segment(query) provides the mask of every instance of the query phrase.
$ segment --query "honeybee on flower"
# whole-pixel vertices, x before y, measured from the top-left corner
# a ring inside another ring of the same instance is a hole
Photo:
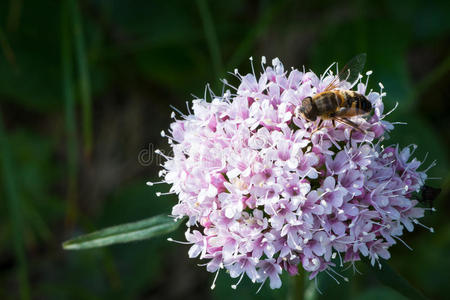
[[[301,104],[297,108],[300,115],[307,120],[314,121],[320,116],[321,121],[329,119],[333,122],[338,121],[364,133],[364,130],[348,118],[369,114],[372,109],[372,104],[363,94],[344,88],[340,90],[339,86],[354,82],[359,76],[364,67],[366,59],[366,54],[361,54],[356,56],[348,62],[335,78],[330,82],[324,90],[311,96],[302,99]]]
[[[402,240],[403,230],[412,231],[422,218],[426,209],[419,206],[415,196],[427,179],[426,170],[420,171],[421,162],[412,157],[415,147],[383,146],[382,142],[388,132],[394,129],[394,124],[385,120],[383,98],[386,94],[381,83],[379,91],[366,90],[371,72],[367,72],[365,82],[358,72],[357,77],[337,77],[347,94],[360,97],[365,104],[364,114],[353,114],[350,122],[343,114],[335,125],[329,120],[315,121],[306,107],[317,102],[318,98],[337,78],[328,71],[318,77],[313,71],[286,70],[278,58],[274,59],[269,67],[264,56],[261,61],[262,73],[242,75],[236,70],[239,86],[235,89],[225,81],[229,88],[220,95],[211,94],[211,100],[199,99],[192,100],[192,112],[173,114],[174,120],[166,136],[173,151],[173,157],[167,157],[160,174],[164,182],[171,185],[170,192],[178,195],[179,202],[173,206],[172,215],[176,218],[188,217],[185,236],[190,248],[188,255],[206,261],[206,269],[217,274],[225,268],[231,277],[237,278],[235,289],[245,275],[253,282],[263,284],[267,281],[272,289],[281,287],[280,274],[285,271],[292,275],[298,274],[300,267],[313,278],[321,271],[333,277],[342,277],[335,268],[367,257],[373,265],[380,259],[390,259],[389,248]]]

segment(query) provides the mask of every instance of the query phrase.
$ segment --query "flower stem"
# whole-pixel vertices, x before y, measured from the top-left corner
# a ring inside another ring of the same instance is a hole
[[[304,298],[304,281],[305,275],[301,273],[295,276],[290,276],[289,289],[288,296],[288,300],[303,300]]]

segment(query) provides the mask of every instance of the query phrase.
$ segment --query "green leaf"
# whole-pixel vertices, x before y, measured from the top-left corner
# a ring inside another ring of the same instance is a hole
[[[71,48],[70,22],[69,14],[71,8],[68,1],[64,1],[61,5],[61,72],[63,96],[65,107],[66,131],[67,147],[66,145],[68,167],[67,168],[68,182],[66,223],[73,224],[77,216],[77,174],[78,149],[76,115],[76,109],[75,105],[73,81],[72,75],[73,71],[72,53]]]
[[[169,233],[176,230],[183,221],[184,220],[173,221],[175,220],[165,215],[159,215],[139,221],[119,225],[110,227],[91,233],[72,239],[63,243],[63,248],[67,250],[77,250],[101,247],[109,245],[147,239]]]
[[[24,230],[23,225],[23,220],[21,200],[19,189],[17,185],[14,162],[12,162],[9,142],[7,134],[4,129],[2,113],[0,110],[0,164],[1,168],[2,182],[5,186],[5,192],[7,200],[8,210],[10,219],[13,238],[13,243],[15,255],[18,262],[18,275],[21,299],[30,299],[30,285],[28,279],[28,266],[26,255],[25,243],[23,235]]]
[[[409,299],[427,299],[422,293],[413,286],[403,277],[393,269],[383,260],[379,260],[382,268],[373,267],[369,268],[378,280],[385,285],[395,290]],[[362,258],[362,261],[367,265],[371,266],[370,261],[366,258]]]
[[[77,59],[79,75],[80,99],[81,97],[82,114],[83,136],[84,140],[85,154],[90,157],[92,149],[93,140],[92,119],[92,109],[91,88],[89,67],[84,38],[82,19],[81,13],[78,4],[77,0],[69,0],[69,4],[72,12],[73,30],[73,35]]]
[[[260,37],[264,35],[267,31],[272,22],[275,21],[278,16],[283,10],[287,5],[288,1],[282,0],[284,1],[278,1],[268,2],[267,7],[263,10],[255,24],[248,30],[246,35],[237,47],[235,52],[229,60],[227,66],[227,70],[231,70],[237,67],[244,59],[248,58],[249,54],[257,41]]]
[[[222,64],[221,52],[220,47],[213,20],[206,0],[197,0],[196,2],[199,10],[202,21],[206,39],[208,44],[209,49],[213,66],[216,74],[216,76],[221,76],[222,70],[223,69]]]

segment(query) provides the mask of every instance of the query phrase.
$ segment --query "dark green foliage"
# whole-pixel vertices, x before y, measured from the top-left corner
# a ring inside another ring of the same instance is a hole
[[[40,1],[0,0],[0,109],[2,114],[0,178],[0,299],[27,298],[27,290],[33,299],[223,299],[286,299],[290,282],[284,275],[282,290],[271,291],[267,283],[256,296],[258,287],[245,278],[236,291],[229,286],[238,281],[221,272],[214,292],[209,289],[214,276],[187,256],[189,246],[169,243],[164,238],[83,251],[62,251],[61,243],[80,234],[169,212],[177,200],[174,196],[155,197],[155,191],[167,191],[170,187],[163,185],[148,187],[145,182],[156,178],[161,160],[152,154],[156,148],[169,149],[158,133],[170,123],[170,104],[186,112],[185,102],[192,99],[191,94],[202,96],[207,81],[218,94],[222,88],[216,73],[222,74],[233,84],[233,77],[225,74],[239,66],[241,73],[252,72],[247,58],[253,56],[257,73],[261,55],[265,55],[269,61],[277,55],[287,67],[306,67],[320,73],[335,59],[342,64],[358,53],[367,53],[367,69],[374,71],[369,84],[376,91],[380,80],[386,88],[386,112],[399,102],[399,107],[387,118],[392,121],[405,121],[409,125],[398,125],[389,142],[405,146],[413,143],[419,145],[415,155],[420,159],[428,153],[428,164],[435,158],[438,162],[429,175],[443,179],[426,182],[431,186],[442,187],[442,194],[434,201],[437,211],[429,214],[422,222],[436,229],[433,234],[420,227],[402,237],[416,250],[411,252],[400,244],[393,248],[390,264],[414,286],[430,299],[446,299],[450,291],[448,271],[450,267],[449,193],[450,183],[450,40],[449,1],[354,1],[350,2],[322,1],[236,1],[146,1],[44,0]],[[356,265],[363,275],[353,275],[352,269],[341,272],[351,280],[338,285],[324,273],[318,276],[318,286],[324,295],[315,292],[314,281],[306,283],[309,299],[405,299],[400,294],[380,283],[364,263]],[[139,163],[138,154],[147,150],[149,155],[146,166]],[[183,228],[172,234],[174,239],[183,240]]]

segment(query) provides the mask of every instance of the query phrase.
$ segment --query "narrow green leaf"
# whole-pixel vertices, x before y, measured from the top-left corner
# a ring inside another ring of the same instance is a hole
[[[10,153],[8,140],[4,129],[2,115],[0,110],[0,148],[3,182],[5,189],[9,214],[12,230],[13,242],[15,254],[18,264],[18,276],[20,287],[20,291],[21,299],[30,299],[30,291],[29,287],[27,265],[23,235],[23,216],[21,212],[21,205],[17,187],[11,155]]]
[[[85,154],[90,157],[92,150],[92,108],[90,80],[87,56],[86,53],[84,37],[82,25],[81,15],[77,0],[69,0],[71,6],[73,26],[73,30],[75,46],[75,50],[77,59],[79,75],[80,92],[82,108],[83,131]]]
[[[77,154],[78,146],[76,130],[75,107],[73,80],[73,67],[71,46],[70,22],[70,13],[69,2],[66,0],[61,3],[61,64],[63,97],[65,105],[66,130],[67,138],[66,146],[68,166],[68,175],[67,206],[66,223],[71,224],[75,222],[77,211],[76,197],[77,177]]]
[[[413,286],[403,277],[397,272],[388,265],[385,261],[380,259],[381,269],[376,266],[372,267],[369,260],[366,258],[362,258],[362,261],[369,266],[370,266],[369,270],[371,270],[378,280],[385,285],[392,288],[409,299],[421,299],[419,300],[427,299],[422,293]]]
[[[196,2],[199,10],[202,21],[205,34],[209,49],[212,61],[216,76],[220,76],[222,71],[222,61],[220,47],[212,18],[206,0],[197,0]]]
[[[0,47],[2,51],[2,53],[12,68],[13,70],[17,72],[17,67],[16,60],[14,52],[9,43],[6,34],[4,33],[2,28],[0,26]]]
[[[105,246],[120,243],[125,243],[133,241],[148,239],[154,237],[163,235],[171,232],[177,229],[183,220],[174,221],[174,219],[164,215],[158,215],[150,218],[135,222],[127,223],[107,228],[88,234],[72,239],[63,243],[63,248],[67,250],[78,250]]]
[[[275,18],[282,10],[289,1],[283,0],[281,1],[275,1],[268,3],[268,7],[264,9],[256,23],[241,42],[232,57],[231,57],[227,66],[227,70],[231,70],[235,68],[246,58],[248,58],[250,52],[255,43],[264,33],[271,23]]]
[[[18,1],[11,0],[9,4],[9,11],[7,17],[7,30],[10,32],[16,32],[18,29],[20,24],[21,14],[22,16],[23,1],[20,0]]]

